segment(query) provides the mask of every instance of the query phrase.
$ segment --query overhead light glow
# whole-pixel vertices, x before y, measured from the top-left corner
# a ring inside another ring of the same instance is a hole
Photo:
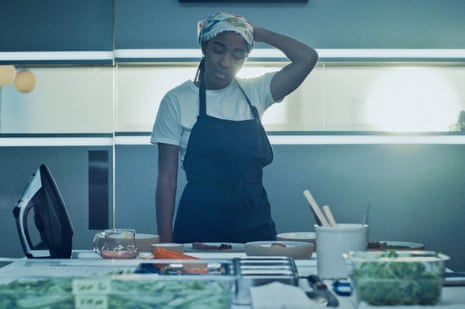
[[[460,111],[459,95],[447,79],[433,68],[404,67],[390,69],[382,74],[373,84],[367,96],[365,112],[366,122],[375,130],[398,132],[420,132],[449,131],[456,122]]]

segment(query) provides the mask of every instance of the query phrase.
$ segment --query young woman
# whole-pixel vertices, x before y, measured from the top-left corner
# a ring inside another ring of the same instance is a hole
[[[273,151],[260,121],[261,114],[274,103],[280,101],[300,85],[316,64],[318,56],[313,48],[293,38],[252,25],[242,16],[218,12],[199,23],[199,41],[203,55],[194,81],[187,81],[169,91],[162,100],[154,126],[151,142],[158,145],[158,173],[156,196],[157,224],[161,242],[245,242],[257,240],[273,240],[276,236],[275,225],[271,216],[270,205],[262,181],[262,168],[273,161]],[[290,62],[278,71],[251,79],[236,79],[236,75],[245,62],[255,42],[262,42],[280,50],[286,55]],[[173,227],[179,161],[181,161],[188,181],[181,197]]]

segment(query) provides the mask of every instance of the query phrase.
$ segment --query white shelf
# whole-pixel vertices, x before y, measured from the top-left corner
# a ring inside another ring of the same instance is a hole
[[[53,62],[80,61],[84,62],[89,61],[112,61],[116,59],[130,60],[147,59],[154,61],[168,60],[177,61],[200,59],[202,55],[200,49],[117,49],[113,51],[69,51],[27,52],[0,52],[0,62],[25,62],[29,61],[40,62]],[[329,61],[334,60],[334,61],[347,59],[363,61],[381,59],[387,61],[404,60],[421,61],[419,60],[434,61],[444,61],[453,60],[465,61],[465,49],[317,49],[320,59],[324,59]],[[257,48],[253,49],[248,59],[252,61],[263,59],[270,61],[281,61],[286,59],[284,55],[279,50],[273,49],[261,49]]]
[[[425,144],[448,145],[461,145],[465,144],[465,135],[366,135],[333,135],[329,134],[317,135],[313,134],[309,135],[292,135],[291,133],[284,135],[270,135],[269,137],[271,144],[276,145],[349,145],[404,144]],[[68,146],[103,146],[122,145],[151,145],[150,138],[148,134],[108,137],[88,137],[84,136],[66,137],[43,137],[39,136],[35,137],[0,137],[0,147],[45,147]]]

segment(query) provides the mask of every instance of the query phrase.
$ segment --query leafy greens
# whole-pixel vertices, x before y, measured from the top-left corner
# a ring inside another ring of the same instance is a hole
[[[385,261],[369,261],[363,262],[357,267],[355,267],[351,276],[355,285],[358,299],[372,305],[433,305],[437,303],[441,295],[442,277],[440,271],[428,268],[426,262],[416,261],[408,261],[410,262],[391,260]],[[382,257],[397,258],[397,252],[390,250],[384,253]]]

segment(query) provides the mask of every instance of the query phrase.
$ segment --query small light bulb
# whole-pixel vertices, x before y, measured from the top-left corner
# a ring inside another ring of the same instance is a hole
[[[14,81],[16,74],[16,70],[14,66],[15,65],[0,65],[0,86],[5,86]]]
[[[14,83],[15,86],[18,91],[24,93],[28,93],[32,91],[35,87],[36,81],[34,74],[30,71],[25,70],[20,72],[16,74],[16,77]]]

